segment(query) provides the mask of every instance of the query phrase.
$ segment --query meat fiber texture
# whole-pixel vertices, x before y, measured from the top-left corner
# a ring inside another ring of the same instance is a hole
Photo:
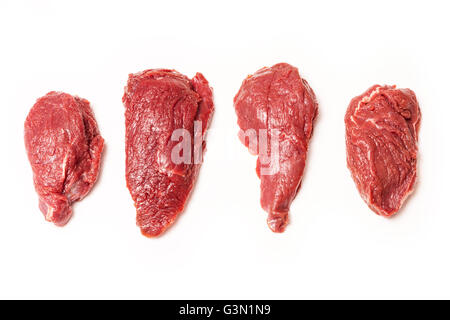
[[[386,86],[374,85],[363,94],[352,99],[345,116],[347,157],[347,164],[360,195],[372,210],[379,215],[388,217],[398,212],[405,200],[412,191],[415,185],[418,147],[418,134],[421,117],[420,109],[414,92],[409,89],[398,89],[394,86]]]
[[[28,156],[33,172],[35,189],[39,197],[39,207],[47,220],[59,226],[65,225],[72,216],[72,204],[84,198],[92,188],[98,177],[104,141],[100,134],[93,112],[88,101],[62,92],[50,92],[43,97],[39,98],[29,113],[25,123],[25,144]]]
[[[161,235],[167,228],[173,224],[178,214],[183,211],[196,180],[201,166],[201,161],[194,161],[194,121],[201,123],[201,131],[196,132],[196,138],[200,138],[200,150],[202,154],[206,145],[204,140],[214,109],[212,90],[203,75],[199,73],[191,80],[185,76],[173,70],[159,69],[153,69],[134,74],[130,74],[123,98],[125,107],[126,129],[126,175],[127,185],[137,210],[137,224],[140,228],[143,235],[153,237]],[[189,134],[191,141],[191,156],[187,162],[175,163],[172,159],[172,152],[180,140],[172,139],[173,132],[178,129],[182,129]]]
[[[285,63],[281,63],[268,68],[264,68],[249,76],[244,80],[240,89],[234,99],[235,110],[238,118],[238,124],[241,130],[239,136],[243,144],[254,154],[258,154],[257,167],[257,173],[261,180],[260,189],[261,193],[260,200],[262,208],[269,213],[267,222],[270,229],[275,232],[283,232],[288,222],[288,215],[290,206],[300,187],[304,171],[309,143],[313,130],[313,125],[318,112],[318,106],[314,92],[305,80],[301,78],[297,68]],[[261,143],[263,138],[260,129],[267,130],[267,147],[265,152],[261,152]],[[258,145],[252,146],[248,137],[249,130],[255,130],[257,137]],[[279,132],[278,141],[278,148],[272,150],[275,132]],[[262,174],[262,168],[269,169],[267,174]],[[261,161],[263,156],[267,156],[270,160]],[[278,157],[273,156],[273,151],[278,152]]]

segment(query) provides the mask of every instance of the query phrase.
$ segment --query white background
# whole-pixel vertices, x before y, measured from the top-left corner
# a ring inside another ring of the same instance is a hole
[[[448,1],[236,1],[124,2],[112,1],[2,1],[0,5],[0,137],[0,298],[275,298],[450,298],[449,135],[449,87],[450,61]],[[128,73],[160,67],[175,69],[191,77],[198,71],[204,74],[214,89],[216,110],[209,137],[205,162],[189,205],[173,227],[162,237],[154,239],[143,238],[135,224],[135,211],[124,180],[124,110],[121,100]],[[266,225],[266,214],[259,206],[259,181],[255,173],[256,160],[238,141],[236,120],[232,100],[244,78],[264,66],[270,66],[280,61],[296,65],[318,96],[320,114],[315,128],[302,187],[291,208],[291,223],[284,234],[273,234]],[[411,88],[416,92],[423,114],[420,141],[419,181],[415,192],[393,220],[376,216],[360,198],[346,166],[345,155],[344,114],[350,99],[377,83]],[[74,206],[74,216],[66,227],[58,228],[45,221],[39,209],[23,141],[23,122],[36,99],[52,90],[60,90],[86,98],[91,102],[106,144],[103,167],[98,183],[87,198]]]

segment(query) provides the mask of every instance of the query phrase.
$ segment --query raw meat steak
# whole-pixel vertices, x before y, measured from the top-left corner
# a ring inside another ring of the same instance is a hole
[[[199,147],[200,157],[205,147],[204,137],[214,110],[212,91],[203,75],[198,72],[192,80],[173,70],[153,69],[134,74],[130,74],[123,99],[126,110],[125,114],[126,122],[126,175],[127,185],[135,204],[137,211],[137,224],[141,229],[142,234],[148,237],[154,237],[163,233],[183,210],[194,185],[200,169],[201,163],[195,156],[194,140],[199,139],[200,143]],[[172,153],[180,143],[178,138],[174,140],[172,136],[181,130],[189,136],[181,138],[181,142],[188,142],[189,150],[181,150],[186,159],[180,163],[174,160]],[[200,131],[196,131],[194,136],[195,123],[201,126]]]
[[[354,98],[348,107],[345,118],[346,130],[347,164],[361,196],[372,210],[379,215],[389,217],[398,211],[407,197],[412,191],[416,180],[417,146],[421,114],[414,92],[408,89],[397,89],[393,86],[383,86],[375,85],[360,96]]]
[[[257,173],[261,180],[261,207],[269,213],[267,221],[269,228],[275,232],[283,232],[288,222],[288,214],[290,206],[300,187],[305,165],[309,142],[313,130],[313,126],[318,110],[318,106],[314,92],[305,80],[300,77],[297,68],[285,63],[279,63],[270,68],[263,68],[244,80],[240,89],[234,99],[234,104],[238,119],[238,124],[241,129],[239,136],[244,145],[248,147],[251,153],[258,153]],[[252,146],[250,139],[253,130],[257,138],[257,142]],[[263,151],[262,144],[267,139],[267,148]],[[276,133],[278,147],[273,148],[275,142],[274,138]],[[264,174],[262,169],[270,169]]]
[[[85,197],[92,188],[98,176],[101,156],[104,144],[104,140],[100,135],[95,118],[88,101],[62,92],[50,92],[43,97],[39,98],[29,113],[25,123],[25,145],[33,171],[35,188],[39,196],[39,206],[46,220],[54,223],[59,226],[65,225],[69,220],[72,214],[71,204]]]

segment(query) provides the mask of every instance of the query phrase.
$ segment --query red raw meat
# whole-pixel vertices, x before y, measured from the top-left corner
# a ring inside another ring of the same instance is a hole
[[[194,138],[194,121],[199,121],[201,125],[201,131],[196,133],[196,137],[200,137],[200,153],[205,149],[205,142],[201,142],[205,136],[214,110],[212,91],[203,75],[198,72],[192,80],[173,70],[153,69],[134,74],[130,74],[123,99],[126,110],[126,175],[127,185],[135,204],[137,211],[137,224],[141,229],[142,234],[148,237],[154,237],[163,233],[183,210],[194,185],[200,169],[201,161],[194,161],[195,151],[188,159],[190,163],[173,163],[172,158],[172,152],[179,142],[171,140],[172,135],[176,129],[183,129],[190,135],[191,141],[189,147],[193,148]]]
[[[257,164],[257,173],[261,180],[261,207],[269,213],[267,221],[269,228],[275,232],[283,232],[288,222],[289,208],[301,185],[310,138],[312,134],[314,121],[318,111],[318,106],[314,92],[305,80],[301,78],[297,68],[285,63],[279,63],[270,68],[263,68],[245,79],[239,91],[233,100],[238,119],[238,124],[241,129],[240,138],[252,153],[259,153]],[[264,164],[261,157],[261,129],[266,130],[268,139],[266,154],[271,159]],[[275,132],[279,132],[279,159],[272,158],[273,152],[272,148]],[[249,139],[244,135],[250,131],[255,130],[258,146],[252,146]],[[271,174],[262,174],[261,170],[265,167],[273,170]]]
[[[88,101],[62,92],[50,92],[43,97],[39,98],[31,110],[25,122],[25,144],[29,160],[33,170],[35,189],[39,196],[39,206],[46,220],[54,223],[59,226],[65,225],[69,220],[72,214],[71,205],[76,201],[83,199],[92,188],[98,176],[101,156],[104,144],[104,140],[100,135],[95,118]]]
[[[396,213],[413,189],[416,181],[416,170],[418,146],[418,133],[421,117],[420,109],[414,93],[411,89],[397,89],[393,86],[383,86],[375,85],[361,95],[352,99],[345,116],[346,132],[347,164],[361,196],[372,210],[379,215],[388,217]]]

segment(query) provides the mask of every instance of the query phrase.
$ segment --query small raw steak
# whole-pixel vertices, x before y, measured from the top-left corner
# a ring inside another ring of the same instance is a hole
[[[196,180],[201,166],[202,154],[205,148],[204,140],[214,109],[212,91],[203,75],[198,73],[192,80],[173,70],[153,69],[134,74],[130,74],[123,98],[126,122],[126,175],[127,185],[137,209],[137,224],[144,236],[153,237],[160,235],[174,222],[179,213],[183,211]],[[184,143],[184,147],[179,149],[180,143]]]
[[[347,163],[359,192],[364,200],[373,211],[379,215],[388,217],[396,213],[413,189],[416,179],[416,170],[418,147],[418,133],[421,117],[420,109],[414,93],[411,89],[397,89],[393,86],[385,86],[375,85],[360,96],[354,98],[351,102],[345,115],[346,135]]]
[[[33,170],[35,189],[39,196],[39,206],[46,220],[54,223],[59,226],[65,225],[69,220],[72,214],[71,206],[74,202],[82,199],[89,193],[97,179],[99,170],[104,141],[100,135],[94,115],[88,101],[62,92],[51,92],[38,100],[32,108],[25,122],[25,144],[29,160]]]
[[[241,129],[239,137],[244,145],[254,154],[258,153],[257,168],[257,173],[261,180],[261,207],[269,213],[267,221],[269,228],[275,232],[283,232],[288,222],[288,215],[290,206],[300,187],[304,171],[309,143],[312,134],[314,121],[318,111],[318,105],[313,91],[305,80],[300,77],[297,68],[285,63],[281,63],[268,68],[263,68],[244,80],[240,89],[234,99],[235,110],[238,118],[238,124]]]

